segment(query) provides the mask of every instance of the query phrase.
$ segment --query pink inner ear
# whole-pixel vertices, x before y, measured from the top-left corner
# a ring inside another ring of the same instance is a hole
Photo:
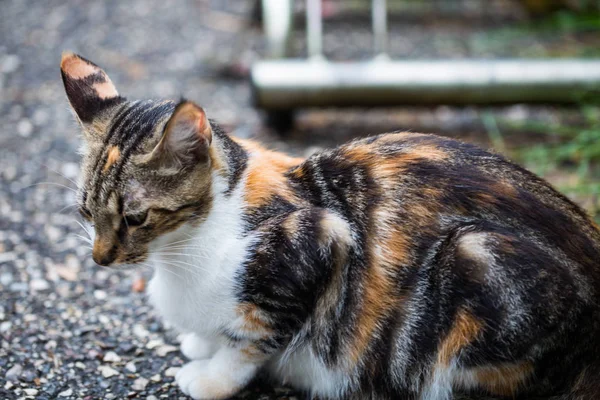
[[[207,128],[207,120],[206,115],[202,112],[198,113],[197,112],[198,124],[198,131],[202,133],[205,133],[205,131]]]

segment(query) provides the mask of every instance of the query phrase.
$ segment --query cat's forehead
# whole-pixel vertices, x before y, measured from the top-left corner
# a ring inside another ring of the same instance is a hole
[[[82,169],[85,192],[94,196],[93,200],[100,204],[105,204],[109,199],[107,194],[117,191],[124,190],[132,177],[141,174],[131,161],[138,154],[150,151],[160,138],[164,126],[173,112],[176,103],[169,100],[147,100],[141,101],[124,102],[109,113],[105,114],[102,123],[98,121],[88,129],[96,130],[86,137],[83,149],[83,160]]]
[[[106,120],[103,132],[99,132],[99,137],[105,145],[110,145],[130,148],[135,149],[139,143],[153,134],[157,128],[164,124],[172,114],[175,108],[175,102],[168,100],[141,100],[137,101],[127,101],[120,106],[115,108]]]

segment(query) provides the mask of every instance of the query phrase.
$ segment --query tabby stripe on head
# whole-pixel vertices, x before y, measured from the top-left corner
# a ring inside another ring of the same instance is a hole
[[[127,119],[132,115],[131,111],[142,106],[142,102],[136,101],[122,107],[117,113],[115,117],[116,118],[110,129],[103,139],[104,147],[104,151],[100,152],[94,163],[94,175],[91,181],[90,190],[92,191],[92,195],[97,192],[98,181],[103,179],[100,166],[106,164],[106,158],[108,155],[109,143],[112,143],[118,146],[118,141],[113,141],[112,139],[117,133],[121,131],[121,126],[126,123]]]
[[[113,187],[120,183],[120,174],[124,165],[127,163],[131,155],[138,147],[140,143],[152,133],[153,129],[161,119],[162,116],[166,121],[166,117],[171,115],[175,107],[174,101],[164,101],[166,102],[157,103],[140,113],[138,120],[141,123],[129,128],[137,134],[131,135],[130,139],[124,143],[121,159],[114,169],[114,176]]]
[[[103,190],[97,188],[98,193],[103,194],[102,201],[107,202],[111,191],[115,187],[120,183],[120,176],[123,166],[128,162],[131,155],[139,146],[140,143],[151,134],[161,119],[166,120],[171,114],[174,109],[174,102],[170,101],[159,102],[148,101],[137,104],[129,109],[121,122],[118,126],[112,126],[116,133],[109,142],[120,148],[120,157],[114,164],[107,177],[103,178],[102,182],[108,185]],[[99,165],[106,165],[109,156],[109,152],[113,147],[109,146],[97,164],[96,181],[102,176],[103,169]]]

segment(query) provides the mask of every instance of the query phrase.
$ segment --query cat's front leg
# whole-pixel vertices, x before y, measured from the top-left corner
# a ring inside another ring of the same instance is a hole
[[[211,341],[204,337],[192,332],[193,333],[186,333],[182,335],[180,350],[185,357],[191,360],[201,360],[210,358],[217,350],[218,344]]]
[[[236,394],[249,383],[266,360],[263,354],[251,344],[245,347],[237,348],[226,346],[221,347],[211,359],[195,360],[188,363],[176,374],[176,381],[182,391],[196,400],[215,399],[226,399]]]

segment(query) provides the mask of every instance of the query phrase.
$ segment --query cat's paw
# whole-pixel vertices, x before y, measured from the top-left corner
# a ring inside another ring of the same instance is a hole
[[[210,376],[209,365],[209,360],[196,360],[188,363],[181,368],[176,375],[176,381],[182,392],[196,400],[212,400],[225,399],[231,397],[236,390],[226,385],[226,380],[216,379]]]
[[[210,358],[214,351],[214,347],[209,341],[202,338],[194,333],[185,334],[181,342],[181,346],[180,348],[183,355],[187,358],[191,360],[200,360]]]

